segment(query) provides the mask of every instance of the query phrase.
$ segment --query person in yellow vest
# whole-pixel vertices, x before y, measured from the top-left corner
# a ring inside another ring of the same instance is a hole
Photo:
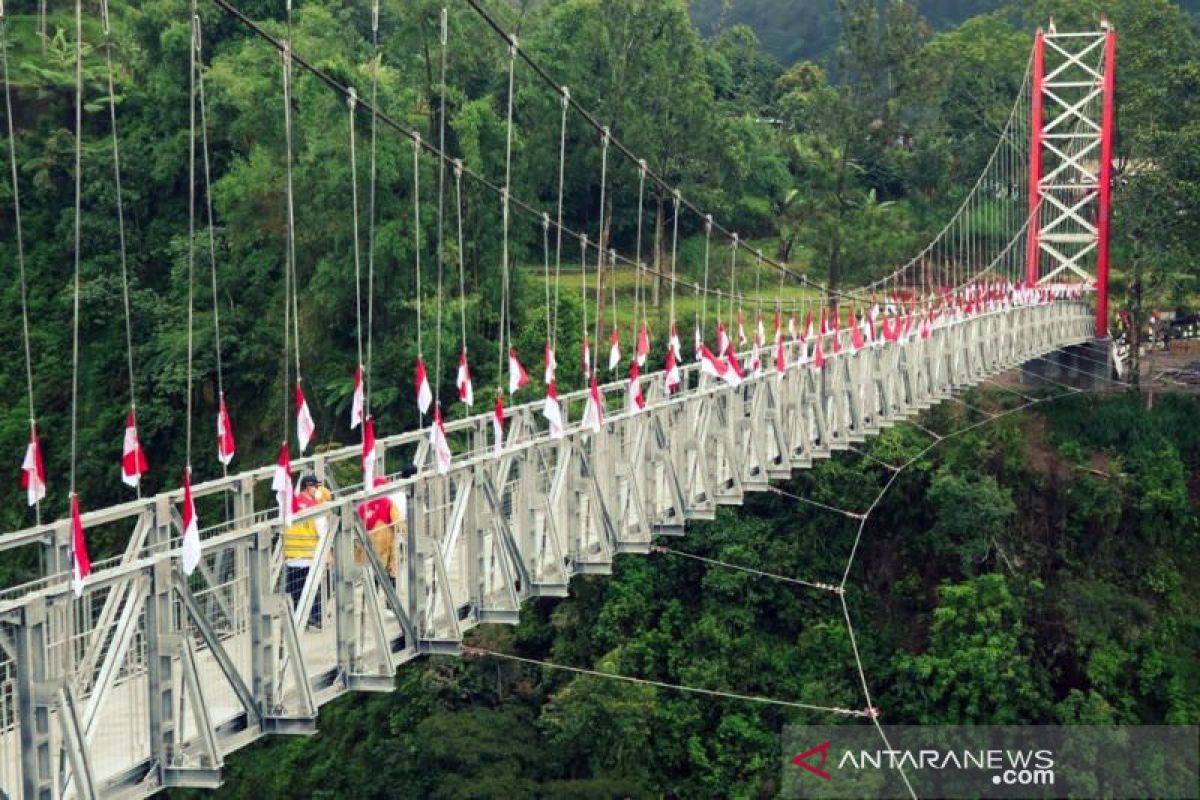
[[[315,520],[309,519],[291,526],[285,529],[283,540],[287,590],[295,607],[299,604],[307,577],[313,565],[321,535]],[[310,474],[301,478],[299,489],[294,498],[294,511],[298,513],[325,502],[321,490],[321,485],[315,476]],[[321,598],[319,588],[314,597],[307,623],[309,627],[320,629],[321,623]]]

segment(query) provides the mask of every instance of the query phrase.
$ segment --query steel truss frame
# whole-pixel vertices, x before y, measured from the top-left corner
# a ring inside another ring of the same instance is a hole
[[[282,590],[279,522],[268,504],[269,468],[248,471],[196,487],[197,495],[230,497],[230,517],[204,532],[203,568],[186,578],[180,573],[177,491],[90,513],[86,524],[126,524],[134,534],[124,556],[100,565],[76,599],[61,568],[21,591],[0,595],[0,675],[8,674],[12,708],[0,716],[0,758],[9,758],[21,784],[1,787],[8,795],[35,798],[149,795],[165,786],[217,787],[224,756],[266,734],[311,734],[319,707],[348,691],[391,691],[396,667],[424,653],[459,654],[464,631],[482,622],[516,623],[521,602],[532,597],[564,597],[573,575],[609,573],[616,554],[648,552],[653,536],[681,536],[689,519],[712,519],[717,506],[742,503],[743,497],[981,381],[1059,348],[1091,339],[1091,313],[1083,303],[1065,302],[995,311],[939,327],[927,338],[853,351],[848,333],[822,372],[805,366],[749,377],[739,388],[712,382],[689,364],[681,392],[667,395],[662,372],[645,377],[647,406],[641,413],[614,412],[597,435],[581,430],[583,391],[562,398],[568,434],[551,439],[537,401],[510,409],[506,444],[498,458],[491,454],[489,413],[452,424],[457,456],[446,475],[433,470],[425,435],[415,431],[381,441],[385,454],[414,461],[421,471],[366,493],[357,485],[341,487],[332,502],[297,517],[318,521],[325,535],[296,609]],[[406,522],[396,538],[394,578],[377,557],[355,512],[358,503],[386,494],[406,506]],[[0,537],[0,548],[44,542],[52,561],[61,555],[67,532],[61,521]],[[358,447],[347,447],[297,463],[335,481],[358,457]],[[320,593],[326,622],[320,630],[304,630],[310,607]],[[625,381],[603,387],[609,408],[624,408]],[[789,342],[787,357],[795,365],[802,343]]]

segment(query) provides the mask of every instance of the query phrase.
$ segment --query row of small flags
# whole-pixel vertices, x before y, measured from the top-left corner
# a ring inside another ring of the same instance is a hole
[[[851,305],[846,316],[852,350],[906,339],[927,338],[935,328],[953,319],[1016,306],[1047,304],[1055,299],[1077,299],[1083,290],[1077,286],[1027,287],[996,283],[940,292],[940,305],[895,293],[883,308],[874,301],[860,314]],[[695,330],[695,354],[701,373],[735,386],[743,382],[747,371],[757,375],[763,372],[761,352],[766,342],[763,315],[757,314],[752,354],[746,365],[739,360],[723,321],[716,322],[716,353],[705,344],[698,323]],[[788,337],[802,344],[796,366],[810,365],[821,370],[825,362],[824,340],[831,336],[831,352],[841,352],[840,313],[822,308],[818,322],[810,310],[801,329],[794,313],[787,322]],[[417,357],[415,379],[418,409],[423,416],[433,410],[429,442],[439,474],[449,471],[452,457],[440,404],[436,404],[423,358]],[[365,487],[373,486],[377,453],[373,418],[366,414],[363,369],[356,367],[350,415],[351,429],[362,427],[362,465]],[[45,498],[47,480],[36,426],[31,425],[31,436],[22,465],[21,483],[31,507]],[[200,560],[200,543],[189,468],[184,470],[182,567],[189,576]],[[122,455],[122,482],[137,487],[149,466],[137,433],[136,408],[127,414]],[[551,437],[557,439],[566,434],[555,378],[557,363],[552,343],[545,343],[543,380],[547,388],[542,411]],[[640,377],[651,347],[648,326],[642,322],[635,343],[626,392],[626,410],[636,412],[646,407]],[[582,429],[598,433],[604,422],[604,404],[592,363],[590,343],[585,333],[582,343],[582,364],[589,383]],[[272,485],[284,525],[298,509],[292,483],[289,448],[285,441],[280,450]],[[73,584],[78,595],[91,568],[76,494],[72,494],[70,510],[74,557]],[[227,467],[236,451],[231,419],[223,394],[219,400],[217,423],[218,460]],[[297,440],[302,454],[315,435],[315,424],[301,386],[297,383],[294,394]],[[673,394],[682,384],[680,339],[672,321],[664,369],[666,391]],[[466,349],[460,353],[455,382],[459,400],[469,407],[474,403],[473,382]],[[531,383],[514,347],[508,350],[508,392],[512,394]],[[788,370],[782,316],[776,310],[774,322],[774,368],[780,376]],[[504,443],[504,395],[497,393],[492,419],[494,454],[499,454]],[[620,340],[615,327],[610,338],[609,369],[615,371],[621,361]],[[749,342],[741,316],[736,324],[739,347]],[[808,342],[815,341],[810,361]]]

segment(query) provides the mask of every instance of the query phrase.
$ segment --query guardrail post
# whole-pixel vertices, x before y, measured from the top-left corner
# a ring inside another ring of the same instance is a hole
[[[273,609],[278,606],[270,599],[273,594],[270,567],[272,551],[272,538],[270,529],[261,529],[253,536],[247,549],[247,561],[249,576],[249,602],[251,649],[251,692],[258,705],[261,719],[274,714],[276,703],[274,681],[275,667],[273,631],[276,617]]]
[[[338,667],[342,680],[349,684],[353,669],[355,624],[354,619],[354,577],[359,568],[355,563],[352,541],[355,518],[353,507],[349,502],[342,502],[336,512],[337,518],[329,520],[336,525],[332,547],[333,560],[331,566],[333,574],[334,589],[336,646]],[[372,585],[364,591],[375,591]]]
[[[52,799],[53,777],[51,766],[50,725],[49,706],[42,694],[48,675],[47,654],[46,650],[48,625],[47,604],[45,600],[29,602],[21,610],[20,621],[13,629],[13,641],[15,650],[16,702],[20,734],[21,772],[22,797],[37,800],[48,800]]]
[[[173,763],[176,738],[176,723],[174,709],[178,707],[174,692],[174,649],[169,645],[175,638],[175,618],[172,593],[172,564],[170,559],[161,558],[148,568],[150,580],[144,614],[144,630],[146,653],[148,702],[147,707],[150,740],[149,747],[152,765],[162,783],[167,781],[167,771]]]

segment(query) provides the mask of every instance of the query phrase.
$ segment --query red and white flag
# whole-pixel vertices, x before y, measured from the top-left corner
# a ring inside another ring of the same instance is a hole
[[[433,394],[423,357],[418,356],[415,372],[415,385],[418,407],[420,414],[423,415],[427,413],[433,401]]]
[[[555,384],[550,382],[547,387],[547,391],[542,412],[543,416],[548,422],[550,438],[559,439],[564,435],[564,428],[561,407]]]
[[[181,556],[182,568],[185,575],[191,575],[200,561],[201,553],[201,546],[199,534],[198,521],[192,494],[190,472],[190,468],[185,467],[183,478],[183,507],[182,511],[183,523],[182,551]]]
[[[290,523],[292,516],[294,503],[293,488],[291,477],[289,447],[285,441],[280,451],[275,468],[272,483],[272,489],[275,493],[280,522],[285,525]]]
[[[530,381],[529,377],[525,369],[519,360],[515,348],[510,347],[508,355],[508,363],[509,385],[508,390],[510,394],[514,393],[519,389],[527,385]]]
[[[639,366],[644,366],[650,350],[650,343],[648,330],[648,326],[643,322],[639,332],[635,348],[635,358]],[[671,337],[670,346],[676,346],[676,342],[677,338],[674,333],[675,329],[673,322],[671,328],[672,333]]]
[[[700,367],[701,373],[716,378],[723,378],[727,370],[725,363],[716,355],[704,345],[700,344]]]
[[[682,359],[680,335],[678,335],[676,323],[672,321],[670,326],[670,330],[668,344],[669,349],[674,351],[677,361]],[[648,349],[648,337],[647,339],[647,351]],[[697,333],[699,333],[698,326]]]
[[[367,416],[363,423],[363,434],[361,452],[362,469],[364,478],[363,483],[363,489],[369,489],[374,486],[377,452],[377,446],[373,418]]]
[[[698,320],[695,327],[694,340],[695,359],[700,361],[701,355],[701,349],[703,345],[703,338],[699,322]]]
[[[762,313],[760,311],[757,315],[755,341],[755,346],[760,348],[765,345],[765,331],[763,317]]]
[[[433,423],[430,429],[430,442],[434,452],[436,468],[439,474],[446,474],[451,467],[452,456],[445,431],[442,413],[439,405],[434,408]]]
[[[824,366],[825,362],[825,358],[823,346],[823,337],[817,338],[812,362],[814,369],[821,370]]]
[[[793,341],[797,340],[799,337],[799,333],[796,314],[794,313],[789,317],[788,326],[788,331],[789,335]]]
[[[716,337],[717,339],[717,355],[722,358],[730,348],[730,340],[725,328],[724,323],[718,320]]]
[[[354,378],[354,385],[350,415],[350,427],[353,429],[361,425],[363,421],[365,392],[364,394],[363,372],[361,364],[356,367]]]
[[[24,457],[20,482],[21,488],[26,491],[28,506],[34,506],[46,497],[46,474],[41,453],[40,443],[35,429],[31,426],[30,440]]]
[[[81,596],[85,581],[91,572],[91,562],[88,554],[86,540],[80,514],[79,504],[77,495],[72,494],[70,500],[70,506],[72,533],[72,545],[73,571],[72,586],[76,597]]]
[[[847,324],[851,331],[851,341],[853,348],[856,352],[862,350],[865,345],[862,328],[856,319],[853,305],[848,310],[848,319]]]
[[[544,384],[549,385],[555,382],[557,365],[556,355],[551,343],[547,341],[544,348]]]
[[[787,368],[784,339],[782,335],[777,335],[775,345],[775,368],[778,375],[782,376],[786,372]]]
[[[645,399],[642,391],[638,364],[635,360],[631,362],[627,392],[627,410],[635,412],[642,410],[645,406]]]
[[[731,386],[738,386],[744,379],[744,373],[736,355],[732,353],[726,357],[727,368],[723,376],[724,380]]]
[[[464,349],[460,352],[460,356],[456,378],[456,384],[460,401],[469,407],[473,404],[473,385],[471,372],[468,361],[466,349]]]
[[[217,423],[217,452],[220,463],[227,466],[233,459],[236,448],[231,421],[223,394],[219,397],[219,405]]]
[[[619,364],[621,356],[619,335],[618,328],[613,327],[610,337],[610,347],[609,362],[608,366],[610,371],[616,370]]]
[[[584,428],[590,430],[594,433],[600,431],[603,424],[603,400],[595,377],[590,378],[589,391],[582,423]]]
[[[804,341],[808,341],[813,337],[815,332],[814,327],[814,319],[813,312],[809,311],[807,314],[803,333],[800,338]]]
[[[583,371],[585,376],[590,375],[591,371],[591,358],[589,338],[584,333],[581,346],[581,356]]]
[[[666,390],[668,394],[672,394],[678,390],[682,382],[681,372],[674,351],[669,348],[667,353],[665,369],[665,380]]]
[[[502,451],[504,440],[504,408],[502,398],[502,394],[497,393],[492,420],[492,424],[494,437],[493,454],[498,456]]]
[[[748,341],[744,326],[744,316],[739,313],[737,330],[738,342],[739,347],[744,347]]]
[[[122,462],[122,479],[125,484],[131,487],[138,487],[141,476],[147,472],[148,464],[139,440],[137,432],[135,411],[132,407],[127,415],[124,436]]]
[[[831,344],[831,349],[833,354],[837,354],[841,352],[840,329],[840,315],[838,309],[835,307],[831,316],[831,331],[832,335]]]
[[[302,454],[307,448],[315,432],[315,425],[307,402],[300,384],[298,382],[295,391],[295,404],[297,416],[297,434],[299,449]]]

